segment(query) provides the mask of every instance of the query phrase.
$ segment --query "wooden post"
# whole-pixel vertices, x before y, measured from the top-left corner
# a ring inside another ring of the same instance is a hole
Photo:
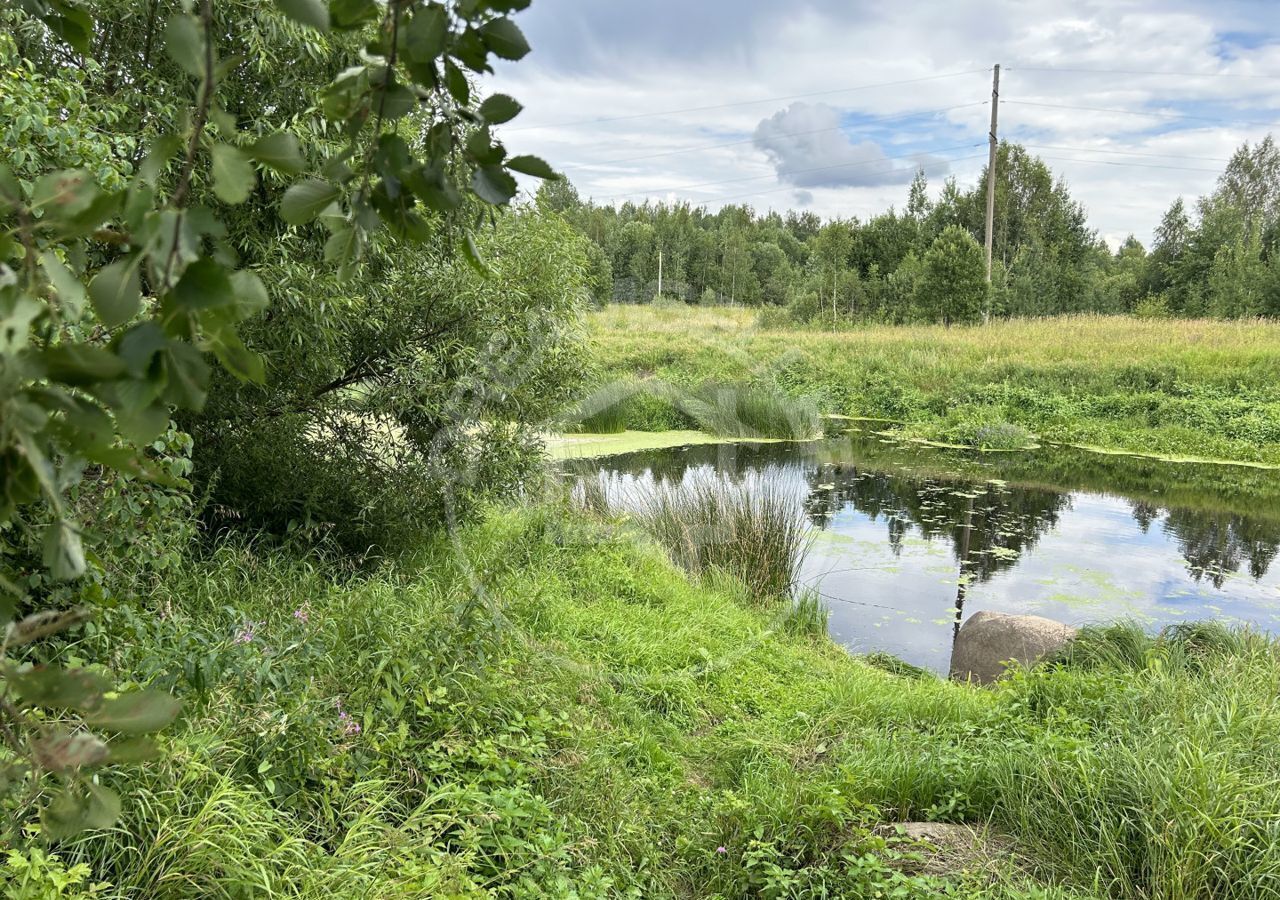
[[[989,287],[992,278],[993,240],[993,228],[996,182],[996,168],[998,141],[997,134],[1000,64],[993,66],[993,79],[989,139],[989,159],[987,177],[987,195],[985,233],[986,279]],[[990,290],[988,289],[987,307],[984,313],[984,321],[989,321],[990,313]]]

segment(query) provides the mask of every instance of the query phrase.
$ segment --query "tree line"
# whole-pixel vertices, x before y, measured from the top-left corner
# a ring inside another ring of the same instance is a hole
[[[963,323],[991,316],[1034,316],[1085,312],[1237,318],[1280,315],[1280,149],[1270,135],[1255,144],[1244,143],[1234,154],[1212,192],[1190,205],[1179,197],[1164,215],[1149,249],[1131,236],[1113,253],[1089,225],[1085,210],[1045,162],[1016,143],[1002,142],[998,147],[992,281],[987,287],[983,247],[986,196],[985,171],[977,187],[965,191],[949,178],[935,200],[921,171],[911,183],[905,206],[867,218],[822,219],[810,211],[757,213],[750,205],[727,205],[714,212],[687,202],[603,205],[582,199],[569,181],[548,182],[537,192],[538,207],[558,213],[592,242],[591,282],[597,301],[646,302],[660,296],[687,301],[781,308],[792,321],[833,324],[855,321]]]

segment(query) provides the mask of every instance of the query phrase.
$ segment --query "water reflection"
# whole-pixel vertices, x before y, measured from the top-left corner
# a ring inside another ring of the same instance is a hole
[[[1059,448],[1016,454],[978,454],[897,443],[861,431],[815,444],[725,445],[654,451],[566,463],[571,471],[605,477],[610,484],[633,491],[659,481],[675,483],[713,475],[772,480],[802,494],[807,515],[822,532],[804,578],[830,601],[833,634],[855,649],[891,651],[913,662],[945,670],[952,638],[963,617],[979,608],[1038,613],[1074,623],[1134,616],[1155,626],[1183,618],[1226,617],[1279,629],[1280,581],[1271,569],[1280,543],[1280,478],[1275,472],[1231,467],[1175,464]]]

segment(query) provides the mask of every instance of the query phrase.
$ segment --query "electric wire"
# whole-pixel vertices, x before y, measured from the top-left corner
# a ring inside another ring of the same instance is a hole
[[[875,83],[837,89],[711,105],[657,111],[621,116],[599,118],[572,122],[528,125],[505,129],[506,133],[551,128],[573,127],[697,112],[761,104],[880,88],[919,83],[987,72],[985,68],[915,78]]]
[[[755,137],[723,143],[693,146],[650,154],[589,164],[593,167],[598,166],[616,165],[680,154],[754,143]],[[858,123],[857,127],[861,127],[865,124],[875,124],[940,114],[954,110],[986,105],[990,102],[988,100],[979,101],[912,113],[871,118]],[[806,131],[782,133],[775,137],[795,137],[835,131],[848,131],[844,125]],[[583,169],[584,165],[564,167],[568,169]]]
[[[1095,74],[1137,76],[1153,76],[1203,78],[1234,78],[1268,80],[1280,80],[1280,75],[1235,73],[1218,72],[1214,73],[1200,72],[1184,72],[1124,69],[1101,69],[1076,67],[1029,66],[1015,64],[1001,69],[1005,71],[1061,72]]]
[[[981,145],[981,142],[937,149],[932,151],[915,151],[904,154],[879,157],[875,159],[790,171],[784,174],[794,175],[848,168],[857,168],[869,165],[875,165],[886,161],[920,156],[927,152],[940,153],[973,148]],[[692,190],[698,188],[730,184],[776,177],[777,171],[754,176],[654,189],[649,189],[618,193],[601,199],[614,200],[635,196]]]
[[[1166,113],[1075,105],[1059,104],[1020,100],[1003,100],[999,101],[1003,105],[1011,104],[1016,105],[1082,111],[1089,111],[1150,117],[1173,120],[1189,120],[1204,121],[1229,125],[1245,125],[1263,127],[1280,127],[1280,122],[1266,122],[1223,119],[1185,114]]]

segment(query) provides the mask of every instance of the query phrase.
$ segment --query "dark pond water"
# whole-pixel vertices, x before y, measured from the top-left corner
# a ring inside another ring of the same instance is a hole
[[[1152,629],[1179,621],[1216,618],[1280,632],[1280,472],[1229,466],[1170,463],[1056,447],[1004,455],[945,450],[891,441],[860,430],[812,444],[729,444],[647,451],[566,463],[570,472],[604,479],[609,489],[633,496],[659,482],[687,484],[706,478],[759,479],[796,493],[819,534],[802,573],[804,583],[819,591],[829,606],[831,635],[856,652],[886,651],[915,664],[946,671],[957,625],[978,610],[1037,614],[1075,624],[1133,619]]]

